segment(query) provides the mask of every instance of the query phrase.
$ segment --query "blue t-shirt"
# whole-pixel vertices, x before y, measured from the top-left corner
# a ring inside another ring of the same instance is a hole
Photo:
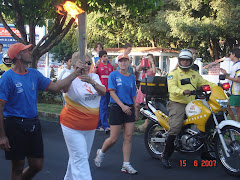
[[[32,118],[37,116],[38,115],[37,106],[37,98],[38,90],[42,91],[46,89],[51,82],[51,80],[42,75],[40,72],[35,69],[29,68],[27,68],[27,72],[23,74],[18,74],[11,69],[4,73],[1,79],[0,84],[0,100],[2,100],[6,101],[6,103],[4,107],[4,111],[3,113],[5,117],[9,117],[14,116],[25,118]]]
[[[1,52],[0,55],[0,64],[4,63],[3,62],[2,60],[3,54],[3,52]]]
[[[118,71],[114,71],[110,73],[108,81],[108,88],[109,90],[113,89],[116,90],[116,94],[123,104],[124,103],[130,105],[130,104],[134,104],[133,97],[136,96],[136,89],[135,76],[131,74],[129,75],[131,76],[126,76],[122,74]],[[116,103],[111,96],[110,101],[110,103]]]
[[[134,75],[134,73],[132,65],[130,64],[128,68],[128,71],[129,73]],[[117,70],[120,70],[119,66],[118,68],[117,66]]]

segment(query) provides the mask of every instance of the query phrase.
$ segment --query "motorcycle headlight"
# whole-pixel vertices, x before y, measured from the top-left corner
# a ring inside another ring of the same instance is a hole
[[[219,104],[221,107],[221,109],[226,109],[228,105],[228,100],[226,99],[227,100],[222,100],[216,99],[216,100]]]

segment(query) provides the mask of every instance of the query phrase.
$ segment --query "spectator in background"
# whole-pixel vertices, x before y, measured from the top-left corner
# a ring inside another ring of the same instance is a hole
[[[137,94],[136,101],[136,107],[135,105],[136,111],[135,110],[136,114],[136,120],[139,120],[139,112],[141,107],[140,105],[145,102],[144,99],[146,95],[142,93],[141,89],[141,85],[140,87]],[[147,76],[155,76],[156,72],[156,68],[154,59],[153,54],[148,54],[147,56],[150,66],[150,67],[147,71]],[[138,127],[138,130],[142,132],[144,132],[148,124],[148,119],[146,119],[144,123]],[[137,67],[137,71],[142,71],[141,65],[140,63]],[[145,77],[145,72],[143,71],[142,79],[146,78]]]
[[[53,66],[52,65],[50,72],[50,79],[56,78],[55,77],[55,71]]]
[[[4,63],[2,62],[3,54],[3,44],[0,43],[0,64]]]
[[[61,63],[58,67],[57,76],[59,76],[64,68],[64,61],[61,61]]]
[[[69,56],[65,57],[64,62],[66,65],[60,73],[59,75],[58,73],[58,77],[57,80],[60,80],[65,78],[67,76],[63,74],[67,73],[65,74],[67,74],[68,77],[68,75],[72,73],[72,67],[71,58],[72,57]]]
[[[108,58],[108,63],[112,65],[114,65],[112,63],[112,59],[110,58]]]
[[[65,78],[71,74],[73,70],[72,67],[71,58],[72,57],[68,56],[64,59],[64,61],[66,65],[60,73],[57,79],[58,80],[64,79]],[[62,95],[63,105],[64,107],[65,103],[64,97],[65,93],[63,91]]]
[[[193,56],[193,63],[196,59],[197,55],[197,51],[194,47],[191,47],[188,49],[192,52]],[[196,71],[199,72],[199,66],[197,64],[193,64],[193,66],[191,68]]]
[[[99,120],[97,128],[99,130],[103,130],[106,132],[104,133],[109,133],[110,131],[108,120],[108,107],[110,99],[110,94],[108,90],[108,82],[109,74],[113,71],[114,71],[113,67],[111,64],[107,62],[108,60],[107,52],[104,50],[103,50],[99,52],[99,55],[100,59],[98,60],[94,69],[93,72],[94,73],[98,74],[102,83],[106,88],[106,94],[103,96],[101,98],[99,112]]]
[[[197,51],[194,47],[190,47],[189,50],[192,52],[193,56],[193,61],[195,61],[197,56]]]
[[[89,73],[91,64],[92,64],[90,56],[86,56],[85,63],[86,64],[80,63],[81,67],[79,68],[83,69],[82,74],[73,80],[71,85],[69,89],[64,89],[66,93],[65,98],[66,103],[60,115],[60,121],[64,137],[67,147],[69,155],[69,159],[68,164],[67,171],[65,175],[64,180],[92,180],[89,163],[88,161],[93,142],[95,133],[95,130],[97,126],[99,113],[99,105],[101,96],[105,94],[105,88],[102,84],[100,80],[98,75],[94,73]],[[75,52],[72,57],[72,64],[74,68],[76,68],[76,64],[80,59],[80,52]]]
[[[94,48],[95,52],[96,50],[96,56],[95,54],[92,58],[93,63],[96,64],[99,59],[100,59],[99,56],[99,52],[103,50],[104,48],[102,44],[101,43],[97,43]]]
[[[137,67],[136,68],[136,73],[135,71],[136,77],[136,82],[137,88],[138,90],[140,86],[140,82],[142,81],[142,75],[143,71],[138,68],[137,68],[140,64],[141,66],[141,62],[143,58],[142,56],[139,60],[139,63]]]
[[[230,56],[231,60],[233,63],[230,74],[227,73],[225,69],[220,68],[220,70],[225,76],[226,74],[226,79],[228,79],[230,83],[231,87],[231,95],[229,99],[229,103],[230,105],[229,107],[228,105],[228,110],[229,114],[234,121],[235,119],[235,117],[230,107],[231,106],[234,106],[235,109],[237,114],[238,121],[240,122],[240,60],[239,62],[240,56],[240,50],[239,48],[235,48],[230,51],[231,52]]]
[[[14,66],[12,60],[13,59],[10,59],[8,55],[6,54],[8,53],[4,53],[2,61],[4,62],[1,64],[0,65],[0,77],[1,79],[1,75],[5,72],[10,69]]]
[[[132,49],[132,45],[128,43],[126,43],[124,47],[124,51],[123,54],[120,54],[123,55],[127,55],[129,58],[129,60],[132,60],[131,56],[128,54],[130,54]],[[120,56],[121,55],[118,56],[117,56],[115,60],[115,64],[114,69],[116,70],[120,70],[116,68],[118,68],[118,57]],[[130,69],[131,65],[131,61],[130,63],[129,70],[132,71]]]
[[[197,64],[193,64],[192,68],[191,66],[192,70],[199,72],[199,66]]]

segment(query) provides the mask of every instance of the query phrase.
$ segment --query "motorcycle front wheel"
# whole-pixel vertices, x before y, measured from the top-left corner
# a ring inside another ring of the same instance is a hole
[[[146,129],[145,130],[144,136],[145,146],[149,154],[155,159],[159,159],[163,151],[163,149],[165,142],[165,135],[163,134],[167,133],[165,131],[158,123],[151,121],[148,125]]]
[[[240,176],[240,129],[236,127],[232,126],[226,126],[221,130],[225,142],[228,149],[229,157],[227,157],[225,153],[221,142],[219,138],[217,138],[216,145],[216,153],[219,160],[227,173],[233,176]]]

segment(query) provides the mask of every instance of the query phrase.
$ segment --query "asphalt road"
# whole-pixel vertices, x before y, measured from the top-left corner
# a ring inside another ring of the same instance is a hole
[[[161,179],[172,180],[202,180],[206,179],[229,180],[239,180],[239,178],[229,176],[217,162],[215,167],[202,167],[200,158],[198,154],[183,154],[175,152],[171,159],[172,165],[175,167],[171,169],[164,169],[159,160],[152,159],[145,149],[143,135],[134,135],[133,140],[133,146],[132,150],[131,163],[138,171],[138,175],[131,175],[120,172],[122,161],[122,138],[107,152],[101,168],[97,168],[94,164],[93,160],[95,157],[96,150],[100,147],[104,141],[109,135],[107,135],[102,132],[96,132],[95,138],[91,154],[89,159],[93,180],[157,180]],[[59,123],[44,121],[42,121],[42,125],[45,148],[45,157],[44,168],[33,180],[62,180],[66,170],[68,158],[67,148],[64,141]],[[10,172],[10,162],[4,159],[4,152],[0,149],[0,180],[8,180]],[[184,161],[186,164],[185,168],[179,164]],[[197,167],[194,166],[194,161],[199,163]]]

